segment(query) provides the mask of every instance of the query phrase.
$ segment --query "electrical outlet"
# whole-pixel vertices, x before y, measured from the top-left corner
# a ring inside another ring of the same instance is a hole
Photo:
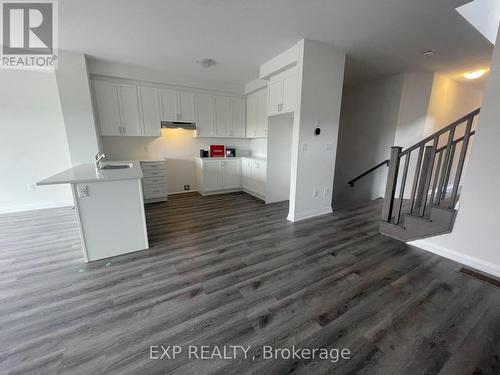
[[[78,197],[82,198],[84,197],[88,197],[88,186],[86,185],[78,185],[77,188],[77,193]]]
[[[319,193],[317,189],[313,189],[313,198],[318,198]]]
[[[308,149],[308,144],[306,143],[302,143],[301,148],[302,151],[307,151]]]
[[[184,185],[184,191],[189,191],[190,189],[190,185]]]
[[[324,187],[324,191],[323,194],[324,192],[324,197],[328,197],[330,194],[330,189],[328,187]]]
[[[36,189],[36,184],[33,184],[31,183],[27,185],[28,192],[29,191],[35,191]]]
[[[326,144],[325,145],[325,151],[332,151],[333,149],[333,145],[332,143],[328,143]]]

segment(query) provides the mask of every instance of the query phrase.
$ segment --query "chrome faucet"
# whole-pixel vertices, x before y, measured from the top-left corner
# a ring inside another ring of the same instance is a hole
[[[107,156],[103,153],[99,152],[95,155],[95,165],[97,169],[101,169],[101,161]]]

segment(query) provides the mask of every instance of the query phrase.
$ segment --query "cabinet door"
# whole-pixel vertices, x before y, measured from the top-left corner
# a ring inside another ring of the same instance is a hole
[[[203,191],[207,192],[208,191],[222,190],[223,183],[222,182],[222,173],[221,162],[217,161],[213,162],[203,162]]]
[[[230,131],[230,98],[223,96],[214,96],[215,104],[215,122],[216,136],[221,137],[226,137],[231,136]]]
[[[195,122],[195,110],[194,112],[195,104],[195,97],[194,93],[190,92],[182,91],[178,91],[178,101],[179,105],[178,112],[179,115],[178,120],[184,122]]]
[[[269,84],[269,88],[268,113],[270,115],[274,115],[280,113],[280,109],[282,102],[282,80],[278,78],[272,78]]]
[[[247,158],[242,158],[241,160],[242,180],[242,185],[244,189],[250,190],[251,166],[251,160]]]
[[[295,110],[296,99],[298,88],[297,76],[295,72],[283,77],[283,98],[282,105],[280,113],[294,112]]]
[[[258,111],[258,115],[257,124],[258,122],[257,135],[259,137],[267,137],[268,125],[268,111],[267,107],[268,103],[267,98],[267,91],[268,90],[264,89],[257,92]]]
[[[161,92],[162,116],[162,121],[178,121],[178,99],[176,90],[166,89],[162,89]]]
[[[114,84],[102,81],[94,81],[95,102],[97,107],[98,120],[99,120],[100,135],[105,136],[121,135],[122,131],[117,86]]]
[[[120,113],[121,115],[123,131],[124,135],[129,136],[140,136],[142,133],[142,129],[137,86],[133,85],[122,85],[118,85],[119,93]]]
[[[244,138],[246,132],[245,119],[246,115],[245,110],[245,102],[244,98],[233,97],[230,98],[231,104],[231,122],[230,133],[229,135],[233,137]]]
[[[247,106],[246,111],[246,138],[253,138],[257,137],[258,130],[259,112],[259,101],[258,92],[255,92],[248,95],[246,99]]]
[[[143,135],[148,136],[152,136],[156,137],[160,136],[160,126],[161,116],[159,94],[159,89],[152,87],[139,87],[140,100],[141,104],[143,125]]]
[[[235,189],[241,187],[241,177],[240,160],[227,160],[221,162],[223,182],[223,189]]]
[[[208,94],[203,94],[199,93],[201,94],[197,94],[197,121],[196,128],[197,126],[196,135],[199,137],[210,137],[214,135],[214,105],[213,96]]]
[[[260,194],[260,195],[264,196],[266,195],[266,191],[267,169],[267,163],[261,161],[257,161],[256,164],[257,171],[256,176],[256,193]]]

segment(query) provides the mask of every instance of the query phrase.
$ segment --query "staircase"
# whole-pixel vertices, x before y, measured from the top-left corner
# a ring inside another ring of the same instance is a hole
[[[389,162],[389,168],[382,214],[381,233],[391,237],[405,241],[409,241],[446,233],[452,231],[457,211],[462,176],[471,138],[475,133],[473,126],[481,109],[477,109],[414,145],[404,150],[400,147],[392,147]]]

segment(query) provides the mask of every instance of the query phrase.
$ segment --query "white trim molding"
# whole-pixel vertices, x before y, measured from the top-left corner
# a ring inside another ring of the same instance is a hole
[[[427,240],[417,240],[408,242],[408,244],[414,246],[460,263],[464,265],[489,274],[500,278],[500,265],[495,264],[481,259],[464,254],[430,242]]]
[[[333,212],[332,207],[328,206],[330,207],[325,207],[320,209],[308,211],[301,213],[294,214],[290,212],[287,218],[288,221],[295,222],[307,219],[334,213]]]

